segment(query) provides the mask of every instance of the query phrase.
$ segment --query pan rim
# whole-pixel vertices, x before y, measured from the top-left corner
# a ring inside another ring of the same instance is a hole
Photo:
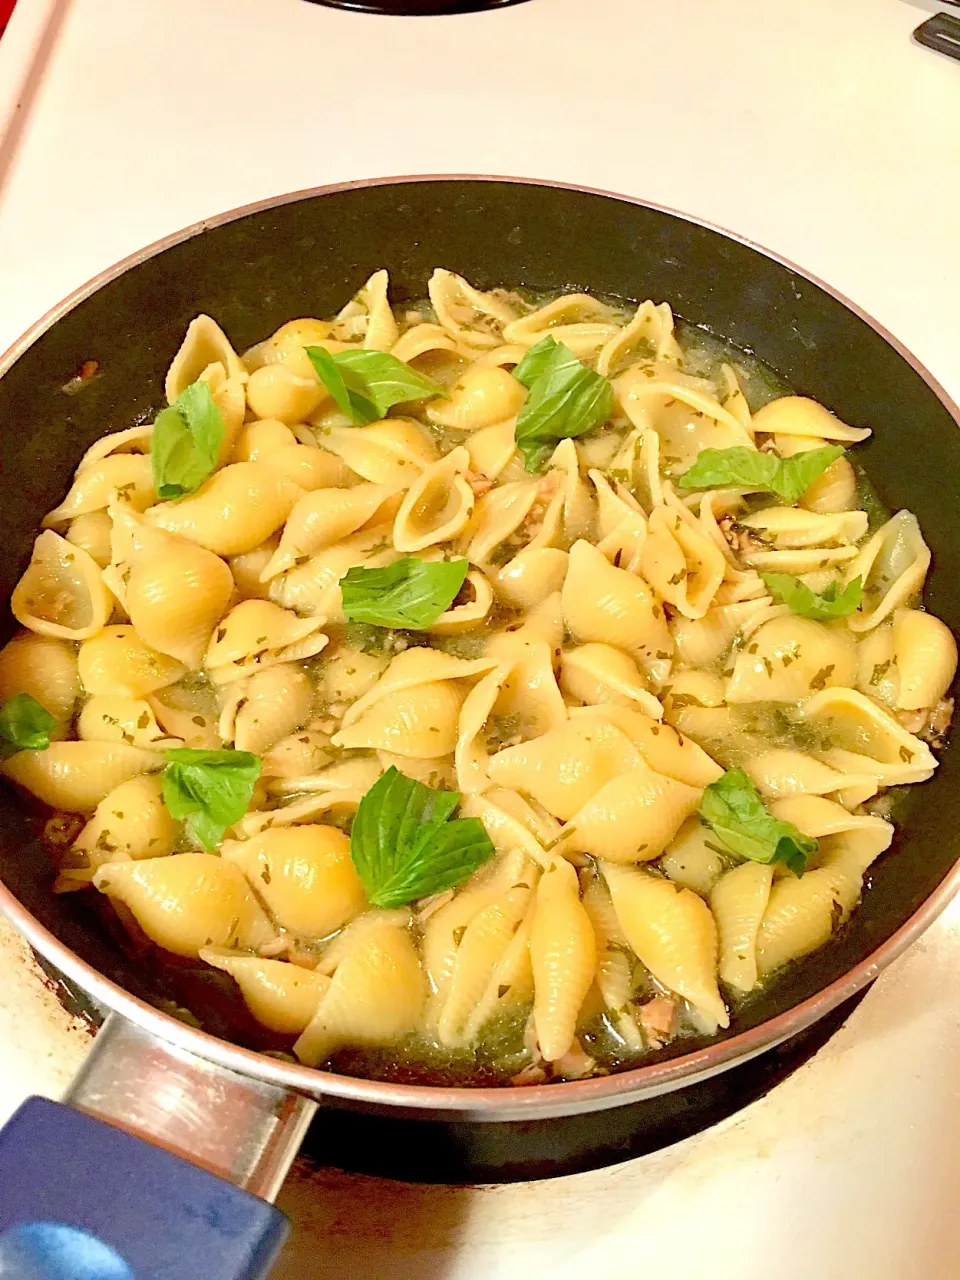
[[[307,1095],[370,1108],[478,1121],[555,1116],[610,1107],[678,1088],[687,1080],[704,1079],[766,1050],[804,1030],[871,982],[930,926],[960,889],[960,865],[958,861],[916,911],[883,943],[840,978],[785,1012],[723,1041],[674,1058],[601,1077],[524,1088],[404,1085],[336,1074],[280,1060],[231,1043],[149,1005],[98,972],[42,925],[1,881],[0,910],[36,950],[98,1001],[170,1044],[240,1074],[253,1076]],[[208,230],[254,214],[322,195],[410,183],[505,183],[590,194],[665,213],[681,221],[716,232],[763,255],[823,290],[873,329],[919,375],[960,427],[960,408],[920,360],[881,323],[838,290],[785,257],[748,238],[709,221],[642,198],[590,186],[542,178],[480,174],[387,175],[296,190],[246,204],[196,222],[156,240],[102,270],[48,310],[0,355],[0,378],[40,336],[99,289],[149,259]]]

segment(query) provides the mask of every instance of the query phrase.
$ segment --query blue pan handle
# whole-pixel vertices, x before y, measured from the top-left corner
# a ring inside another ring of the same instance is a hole
[[[68,1105],[36,1097],[25,1102],[0,1133],[0,1276],[16,1276],[20,1280],[256,1280],[267,1276],[288,1232],[287,1219],[271,1204],[316,1107],[313,1102],[269,1084],[230,1072],[167,1045],[112,1014],[95,1040],[91,1055],[67,1096]]]

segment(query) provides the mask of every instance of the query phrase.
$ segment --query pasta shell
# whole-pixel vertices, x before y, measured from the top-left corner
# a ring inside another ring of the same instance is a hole
[[[354,472],[370,483],[407,489],[437,457],[435,448],[418,425],[407,419],[395,418],[374,423],[362,428],[332,426],[323,432],[323,447],[337,456]]]
[[[616,314],[612,308],[585,293],[565,294],[504,327],[504,337],[507,342],[529,347],[549,334],[556,334],[558,328],[576,325],[601,324],[608,328],[617,329]]]
[[[917,520],[910,512],[900,511],[873,535],[847,567],[844,581],[849,582],[859,576],[863,587],[863,601],[860,608],[847,618],[848,626],[855,632],[867,631],[886,619],[896,609],[907,604],[922,588],[931,560],[931,554],[921,534]]]
[[[660,652],[669,655],[673,652],[673,643],[665,620],[662,606],[648,586],[637,576],[609,564],[601,553],[589,543],[581,540],[575,543],[570,551],[569,566],[562,590],[563,615],[567,628],[578,641],[606,643],[636,653],[639,657],[655,658]]]
[[[719,940],[719,973],[721,981],[738,995],[745,995],[757,985],[758,975],[756,952],[758,934],[770,895],[773,878],[773,867],[748,861],[722,875],[712,889],[710,903],[716,922]]]
[[[59,721],[71,719],[80,691],[77,652],[65,641],[27,631],[19,633],[0,650],[0,703],[5,703],[17,695],[26,694],[32,697]]]
[[[711,541],[680,518],[679,513],[658,506],[651,515],[648,534],[641,553],[640,565],[642,574],[658,594],[687,618],[702,618],[706,613],[723,579],[726,567],[723,555]]]
[[[261,580],[261,576],[275,554],[279,545],[279,536],[274,534],[258,547],[249,552],[229,558],[227,562],[234,579],[236,591],[242,599],[254,598],[265,599],[269,597],[270,583]]]
[[[410,363],[423,355],[433,352],[444,352],[457,354],[459,349],[455,340],[442,326],[430,323],[421,323],[413,326],[397,339],[390,351],[394,357],[406,363]]]
[[[740,519],[739,523],[746,527],[761,531],[764,539],[777,549],[819,547],[831,545],[846,545],[857,542],[866,534],[868,519],[865,511],[848,511],[831,514],[822,514],[797,508],[777,506],[763,509]]]
[[[407,928],[385,924],[367,932],[359,945],[342,959],[335,970],[330,987],[322,999],[318,1011],[293,1048],[297,1058],[308,1065],[317,1065],[342,1045],[387,1045],[395,1042],[414,1029],[421,1015],[424,999],[424,983],[418,955]]]
[[[732,676],[727,687],[726,700],[732,704],[765,701],[796,702],[809,696],[811,692],[828,687],[852,685],[856,679],[857,659],[855,642],[844,626],[829,625],[789,614],[765,623],[752,635],[751,640],[737,655]]]
[[[250,409],[257,418],[276,419],[287,425],[303,422],[328,398],[327,388],[320,383],[312,369],[308,373],[305,368],[298,372],[287,363],[268,363],[250,373],[246,388],[246,398]]]
[[[242,688],[242,706],[237,707],[230,737],[221,734],[225,741],[232,741],[236,749],[261,756],[282,739],[304,724],[310,718],[314,697],[313,685],[304,671],[293,664],[281,664],[256,673]]]
[[[857,556],[857,548],[852,546],[825,548],[809,548],[746,552],[743,556],[743,561],[760,572],[780,572],[799,576],[844,568],[850,565]],[[830,579],[836,575],[831,572]]]
[[[303,616],[320,615],[332,622],[342,620],[342,600],[339,583],[350,568],[357,566],[377,567],[392,562],[397,556],[390,546],[391,529],[388,523],[363,530],[310,558],[303,564],[270,581],[268,590],[270,598],[285,608],[293,609]]]
[[[653,720],[637,709],[621,707],[615,704],[604,704],[598,707],[571,710],[571,715],[575,722],[585,725],[605,721],[617,727],[639,751],[648,764],[657,772],[697,788],[702,788],[719,778],[723,771],[696,742],[683,737],[670,726]]]
[[[314,443],[295,443],[269,453],[259,459],[261,465],[273,472],[280,478],[306,492],[342,484],[347,476],[347,471],[341,460],[334,455],[317,447]]]
[[[823,945],[830,937],[837,924],[843,921],[848,913],[842,902],[851,892],[851,886],[843,882],[848,878],[835,869],[820,868],[806,872],[802,877],[788,875],[774,882],[757,937],[756,957],[759,977],[763,980],[787,963],[803,956]],[[855,881],[854,902],[859,895],[860,880],[858,876]]]
[[[332,336],[340,341],[349,342],[361,341],[364,348],[386,352],[393,348],[400,333],[388,299],[389,276],[387,270],[379,270],[372,275],[354,297],[338,314],[331,328]]]
[[[676,646],[676,654],[679,661],[694,667],[710,666],[727,653],[741,630],[753,619],[767,610],[773,601],[765,595],[758,599],[711,607],[700,619],[675,618],[671,624],[671,630]]]
[[[149,452],[153,429],[153,423],[145,423],[140,425],[104,435],[94,442],[85,452],[77,468],[77,474],[101,461],[106,457],[117,452],[128,452],[140,453]]]
[[[252,421],[241,429],[234,443],[230,462],[238,462],[263,460],[271,454],[283,448],[297,443],[296,437],[289,427],[276,419],[265,419]]]
[[[808,754],[788,749],[772,749],[745,762],[745,768],[763,796],[776,799],[797,795],[825,795],[836,793],[841,802],[860,804],[877,792],[876,779],[866,774],[847,774],[837,770]]]
[[[323,624],[322,618],[303,619],[269,601],[247,600],[235,606],[222,620],[208,644],[204,665],[214,683],[221,684],[281,663],[301,660],[321,652],[328,638],[318,630]]]
[[[123,624],[107,627],[98,635],[81,643],[77,657],[77,670],[84,689],[89,695],[110,695],[140,698],[175,683],[186,674],[187,667],[173,658],[152,649],[141,640],[133,626]]]
[[[443,652],[416,647],[402,651],[391,661],[379,680],[354,702],[343,716],[343,727],[348,727],[358,720],[379,701],[389,695],[437,681],[470,679],[485,673],[498,664],[495,658],[464,660]]]
[[[124,744],[82,741],[53,741],[46,750],[30,750],[18,752],[0,764],[0,772],[52,808],[68,812],[91,813],[106,795],[123,782],[141,773],[156,771],[165,766],[162,754]]]
[[[567,552],[555,548],[543,547],[522,550],[493,576],[492,582],[498,598],[510,608],[527,611],[562,589],[569,565],[569,557]]]
[[[637,767],[642,761],[638,752],[620,730],[606,723],[577,720],[566,723],[544,735],[502,750],[490,757],[488,766],[489,776],[496,785],[521,790],[531,795],[553,815],[563,820],[570,819],[612,779]]]
[[[595,534],[597,514],[596,504],[590,490],[581,476],[578,451],[573,439],[564,439],[559,442],[551,458],[547,483],[557,483],[557,495],[561,500],[559,509],[562,544],[564,548],[579,538],[591,539]],[[548,545],[544,540],[537,539],[538,545]],[[545,517],[544,526],[549,522]]]
[[[617,375],[628,362],[641,357],[651,357],[659,361],[679,361],[681,352],[674,336],[674,324],[672,310],[667,302],[656,305],[648,299],[640,304],[629,324],[622,328],[608,340],[597,358],[597,372],[607,378]]]
[[[811,485],[800,499],[800,505],[812,511],[823,513],[845,512],[854,509],[857,504],[857,478],[853,467],[846,457],[840,457],[833,462]],[[782,456],[787,456],[782,447],[778,437],[778,450]]]
[[[660,859],[660,867],[671,881],[695,892],[703,897],[707,897],[725,869],[724,859],[710,843],[710,831],[694,814],[684,822]]]
[[[442,1045],[453,1048],[466,1042],[465,1026],[484,994],[496,967],[525,916],[532,895],[529,887],[519,887],[510,890],[504,897],[480,910],[468,923],[457,948],[456,959],[438,1025],[438,1039]]]
[[[813,436],[828,440],[858,443],[869,437],[871,430],[850,427],[838,419],[817,401],[801,396],[785,396],[770,401],[753,415],[754,430],[763,433],[792,436]]]
[[[510,670],[509,665],[495,668],[480,680],[466,696],[460,713],[455,758],[458,790],[467,793],[484,790],[489,783],[488,772],[489,757],[484,730],[499,697]]]
[[[626,654],[610,645],[600,644],[586,644],[565,652],[561,659],[560,687],[564,694],[587,705],[605,704],[609,702],[628,707],[635,706],[656,719],[662,718],[663,709],[660,703],[649,691],[636,663]]]
[[[111,547],[112,521],[106,511],[97,511],[78,516],[71,521],[64,535],[67,541],[85,551],[101,569],[107,568],[111,559]]]
[[[105,509],[117,490],[136,510],[142,510],[156,501],[150,457],[135,453],[119,453],[110,455],[99,462],[78,472],[75,481],[63,501],[43,519],[44,528],[64,523],[78,516]]]
[[[314,731],[302,731],[282,739],[263,754],[262,761],[262,776],[266,779],[272,778],[285,779],[315,774],[331,762],[331,757],[327,751],[329,740],[327,736]]]
[[[244,353],[243,362],[246,369],[251,373],[268,364],[282,364],[300,376],[309,379],[314,376],[314,370],[304,348],[309,345],[320,345],[331,351],[341,350],[347,345],[331,338],[332,327],[329,322],[310,317],[302,317],[284,323],[265,341],[258,344]]]
[[[319,670],[319,690],[324,700],[329,703],[345,702],[352,703],[363,696],[374,686],[388,664],[388,658],[382,653],[367,653],[346,645],[341,645],[329,656],[325,655]]]
[[[420,684],[382,697],[366,713],[333,736],[333,746],[344,748],[363,747],[389,751],[400,755],[431,759],[451,754],[456,747],[458,719],[464,696],[463,691],[450,681]]]
[[[436,635],[453,635],[473,631],[488,617],[493,606],[493,591],[487,578],[478,570],[470,570],[463,585],[456,601],[426,628],[430,633]]]
[[[12,593],[10,604],[13,614],[22,625],[39,634],[70,640],[83,640],[97,634],[105,626],[112,608],[112,599],[103,581],[100,568],[87,552],[67,541],[51,530],[45,530],[35,541],[30,564]]]
[[[185,538],[221,556],[236,555],[253,550],[286,521],[303,491],[262,463],[234,463],[215,473],[194,493],[175,502],[163,503],[149,509],[144,518],[153,525]]]
[[[185,853],[171,857],[117,863],[99,868],[94,878],[94,886],[128,908],[149,938],[162,948],[187,958],[198,958],[200,950],[208,946],[250,948],[260,947],[276,936],[268,920],[252,894],[241,872],[223,859],[211,854]]]
[[[951,630],[934,615],[914,609],[897,609],[893,615],[893,645],[899,677],[897,704],[901,709],[914,710],[932,707],[945,695],[953,681],[957,666],[957,643]]]
[[[513,718],[525,733],[532,736],[545,733],[565,723],[568,714],[553,671],[553,650],[545,641],[536,639],[521,640],[519,631],[493,637],[486,648],[490,656],[510,664],[495,707],[497,714]]]
[[[469,1043],[474,1042],[486,1023],[501,1010],[525,1003],[533,997],[533,977],[529,946],[534,912],[529,909],[493,969],[486,987],[464,1028],[464,1040]]]
[[[515,813],[510,811],[513,807],[508,801],[511,793],[501,788],[492,788],[482,793],[467,794],[461,803],[460,814],[464,817],[476,817],[482,822],[497,852],[509,856],[521,854],[533,859],[537,864],[546,865],[552,860],[552,856],[544,852],[543,842]]]
[[[670,373],[666,376],[649,367],[634,367],[615,380],[614,389],[623,411],[632,424],[644,434],[651,429],[658,435],[664,470],[685,470],[694,463],[700,448],[754,447],[751,435],[731,413],[712,395]]]
[[[614,778],[602,787],[573,815],[564,830],[561,847],[564,852],[583,852],[615,862],[648,861],[660,855],[674,838],[682,824],[696,809],[703,791],[657,773],[641,761],[629,772]]]
[[[156,651],[174,658],[193,669],[199,667],[214,628],[226,609],[233,591],[233,580],[228,567],[219,557],[195,544],[157,531],[133,558],[125,591],[126,608],[132,625],[140,640]]]
[[[717,985],[717,930],[710,910],[698,895],[687,889],[679,889],[669,881],[638,869],[604,864],[601,869],[611,891],[615,910],[632,949],[659,982],[685,999],[715,1026],[729,1026],[729,1018]]]
[[[168,403],[172,404],[186,387],[197,381],[204,370],[213,363],[221,363],[228,378],[238,377],[245,381],[247,371],[223,331],[212,318],[206,315],[200,315],[193,320],[188,327],[183,341],[167,372],[165,382],[165,392]]]
[[[464,373],[451,390],[448,398],[430,401],[426,407],[426,417],[434,424],[464,431],[473,431],[494,425],[517,415],[526,397],[525,388],[511,374],[499,366],[472,366]]]
[[[309,824],[289,827],[276,827],[248,840],[223,844],[221,851],[222,858],[241,869],[280,926],[298,936],[325,938],[361,912],[366,904],[366,896],[351,859],[349,838],[342,832],[330,826]]]
[[[329,488],[318,489],[301,497],[291,511],[285,523],[278,548],[261,573],[261,580],[266,581],[295,566],[302,558],[311,556],[339,541],[374,519],[393,496],[395,491],[386,486],[361,484],[351,489]]]
[[[564,1056],[572,1045],[579,1013],[592,982],[596,963],[596,943],[590,919],[579,898],[579,883],[573,867],[557,858],[541,877],[538,885],[529,945],[534,981],[534,1002],[533,1023],[541,1053],[547,1061],[556,1061]]]
[[[515,420],[509,420],[471,433],[464,442],[470,457],[471,469],[491,480],[496,479],[518,453],[515,438]]]
[[[888,786],[895,775],[902,782],[925,781],[937,766],[937,761],[925,743],[905,730],[891,714],[860,692],[849,688],[828,688],[809,699],[802,708],[803,717],[823,740],[830,740],[830,748],[816,753],[826,762],[849,772],[872,774]]]
[[[302,1032],[315,1014],[322,998],[330,987],[330,978],[313,970],[305,969],[289,962],[239,955],[236,951],[223,948],[203,947],[200,952],[200,960],[228,973],[235,981],[247,1006],[257,1021],[270,1030],[286,1035],[296,1035]]]
[[[469,467],[469,454],[464,448],[458,447],[425,469],[420,477],[413,481],[397,513],[393,528],[393,545],[399,551],[405,553],[415,552],[457,537],[465,528],[473,511],[474,497],[472,489],[462,474]]]
[[[162,800],[162,782],[159,774],[135,777],[117,786],[98,804],[94,815],[86,824],[72,847],[73,851],[84,853],[86,866],[79,868],[66,868],[60,874],[60,888],[80,887],[91,882],[97,869],[112,862],[169,856],[172,852],[180,826],[171,816]]]
[[[476,289],[464,279],[447,270],[437,268],[432,274],[428,283],[429,298],[441,326],[467,348],[483,349],[495,347],[501,343],[505,325],[509,325],[516,317],[517,311],[492,293],[484,293]]]
[[[485,565],[497,547],[522,526],[539,495],[539,481],[533,480],[505,484],[492,489],[480,498],[464,534],[464,553],[474,564]]]
[[[611,947],[624,948],[629,945],[613,907],[610,891],[602,877],[597,872],[594,867],[581,871],[582,895],[582,902],[593,927],[599,953]]]
[[[157,723],[153,710],[145,700],[116,695],[94,695],[85,704],[77,722],[77,735],[82,740],[109,742],[121,742],[141,748],[152,749],[182,745],[178,739],[170,740]]]

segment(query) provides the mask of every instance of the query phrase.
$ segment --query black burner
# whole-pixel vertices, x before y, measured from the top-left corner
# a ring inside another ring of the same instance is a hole
[[[404,1120],[323,1107],[306,1138],[300,1157],[319,1166],[406,1182],[456,1184],[527,1181],[587,1171],[642,1156],[697,1134],[760,1098],[809,1060],[839,1029],[866,994],[864,990],[794,1038],[748,1062],[694,1086],[668,1093],[649,1101],[584,1115],[527,1122],[478,1123]]]

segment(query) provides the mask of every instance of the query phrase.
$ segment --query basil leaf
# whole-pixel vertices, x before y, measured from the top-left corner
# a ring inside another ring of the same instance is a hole
[[[165,500],[180,498],[199,487],[215,468],[226,427],[207,382],[198,381],[185,388],[171,406],[161,411],[155,420],[151,443],[151,457],[154,486],[159,498]]]
[[[823,471],[845,452],[841,446],[826,446],[781,459],[774,454],[750,449],[744,445],[721,450],[709,448],[701,450],[692,466],[679,479],[679,487],[687,489],[704,489],[734,486],[758,492],[773,492],[790,504],[797,502]]]
[[[323,347],[309,346],[305,349],[318,376],[333,396],[339,408],[357,425],[367,425],[384,417],[388,409],[397,404],[429,397],[447,397],[444,389],[402,361],[387,353],[363,349],[349,350],[331,354]]]
[[[797,875],[803,874],[810,858],[819,847],[816,839],[806,836],[792,824],[773,817],[767,810],[755,785],[743,769],[729,770],[719,779],[705,788],[698,812],[724,848],[741,857],[762,863],[784,862]]]
[[[609,381],[582,364],[566,346],[549,335],[531,348],[513,373],[528,389],[529,394],[518,416],[515,431],[516,444],[525,457],[525,470],[535,472],[542,468],[561,439],[575,437],[602,425],[610,415],[613,405],[613,391]]]
[[[187,828],[206,849],[213,850],[218,846],[226,830],[246,814],[262,765],[258,757],[246,751],[178,748],[165,753],[168,763],[163,773],[162,788],[164,803],[174,818],[186,821]]]
[[[50,746],[50,735],[58,722],[41,704],[30,695],[25,693],[13,696],[0,710],[0,737],[19,750],[43,750]]]
[[[351,834],[351,857],[371,904],[390,909],[459,885],[496,852],[480,819],[450,819],[460,800],[459,793],[434,790],[391,767],[370,789],[359,803]]]
[[[428,562],[410,555],[382,568],[353,567],[340,582],[344,615],[351,621],[371,623],[380,626],[420,630],[428,626],[449,608],[463,585],[469,567],[467,559]]]
[[[862,580],[859,576],[842,588],[839,580],[830,583],[822,593],[815,592],[797,577],[782,573],[760,573],[768,589],[777,601],[786,605],[794,614],[821,621],[845,617],[854,612],[860,605],[863,597]]]

